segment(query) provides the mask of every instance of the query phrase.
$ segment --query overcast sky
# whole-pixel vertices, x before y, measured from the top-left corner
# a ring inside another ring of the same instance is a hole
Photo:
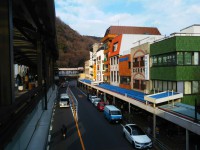
[[[82,35],[86,35],[97,36],[103,37],[107,28],[112,25],[129,26],[157,27],[162,35],[170,35],[171,33],[178,32],[182,29],[191,25],[196,24],[200,24],[200,0],[55,0],[56,16],[58,17],[72,28]]]

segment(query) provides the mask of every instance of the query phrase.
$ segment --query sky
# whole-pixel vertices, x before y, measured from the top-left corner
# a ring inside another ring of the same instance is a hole
[[[168,36],[172,33],[177,32],[186,27],[190,26],[194,24],[200,24],[200,0],[54,0],[55,2],[56,16],[60,18],[63,22],[69,25],[72,29],[76,30],[79,34],[84,35],[88,35],[92,36],[103,37],[106,31],[106,29],[113,25],[116,26],[132,26],[153,27],[157,27],[161,34]]]

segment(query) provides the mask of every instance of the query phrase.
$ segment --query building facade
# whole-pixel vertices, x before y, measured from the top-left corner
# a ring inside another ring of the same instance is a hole
[[[200,97],[199,95],[200,71],[200,63],[199,59],[200,55],[200,34],[191,31],[196,31],[200,26],[195,25],[184,29],[179,33],[174,33],[169,37],[157,42],[153,43],[150,47],[150,54],[152,61],[152,65],[150,73],[150,77],[152,81],[152,91],[168,91],[166,90],[173,91],[171,90],[185,94],[181,102],[193,105],[196,98],[198,101]],[[192,30],[195,28],[196,30]]]

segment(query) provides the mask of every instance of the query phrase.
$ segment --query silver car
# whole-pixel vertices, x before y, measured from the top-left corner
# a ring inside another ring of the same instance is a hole
[[[123,132],[126,139],[132,144],[134,148],[139,149],[148,149],[152,148],[152,143],[151,139],[147,136],[141,128],[135,124],[126,124],[123,128]]]
[[[97,106],[97,104],[102,100],[99,98],[95,98],[93,102],[94,106],[98,107]]]

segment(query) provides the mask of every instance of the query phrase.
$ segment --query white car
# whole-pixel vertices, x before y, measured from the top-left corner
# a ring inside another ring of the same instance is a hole
[[[101,100],[101,98],[95,98],[93,102],[94,106],[98,107],[97,106],[97,105]]]
[[[151,139],[147,136],[141,128],[135,124],[125,124],[127,125],[123,126],[123,132],[126,139],[132,144],[134,148],[139,149],[148,149],[152,148],[152,143]]]
[[[93,96],[93,95],[89,97],[89,99],[93,104],[94,99],[98,97],[97,96]]]

